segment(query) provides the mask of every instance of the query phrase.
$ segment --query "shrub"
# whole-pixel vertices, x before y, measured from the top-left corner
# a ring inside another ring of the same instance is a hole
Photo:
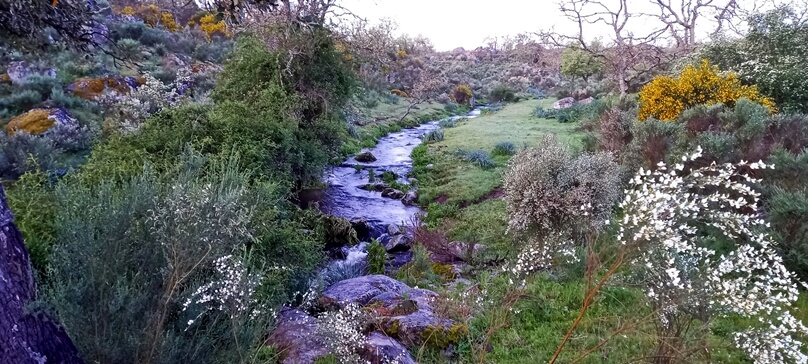
[[[30,171],[51,171],[55,169],[57,165],[57,159],[59,152],[53,142],[48,138],[44,138],[26,133],[16,133],[10,136],[6,135],[6,133],[0,132],[0,177],[13,180]]]
[[[493,154],[498,155],[511,155],[515,154],[517,149],[515,145],[511,142],[507,141],[505,142],[501,142],[496,144],[493,151]]]
[[[248,198],[246,176],[236,170],[237,160],[231,160],[214,164],[200,164],[199,155],[186,154],[166,184],[161,183],[150,169],[120,185],[104,182],[97,186],[87,187],[76,181],[58,185],[56,195],[59,207],[56,219],[56,244],[51,255],[51,289],[48,293],[49,300],[59,314],[59,318],[86,360],[102,362],[123,362],[138,358],[144,361],[172,362],[179,360],[202,362],[237,361],[264,337],[267,322],[254,314],[256,309],[264,309],[253,294],[264,274],[249,267],[244,251],[251,235],[251,212],[262,202]]]
[[[763,105],[771,112],[776,111],[772,100],[760,94],[755,86],[742,85],[736,74],[732,73],[722,75],[717,67],[711,65],[707,60],[703,60],[699,67],[689,66],[682,71],[677,78],[666,76],[658,76],[650,83],[643,87],[639,94],[640,107],[638,116],[640,120],[645,120],[651,117],[661,120],[670,121],[675,119],[681,112],[690,107],[701,104],[724,104],[732,108],[738,99],[745,98]]]
[[[540,106],[538,106],[534,109],[533,114],[534,116],[540,118],[552,119],[556,118],[557,111],[553,109],[546,109]]]
[[[199,22],[200,28],[205,34],[209,43],[211,40],[213,35],[218,34],[222,36],[228,37],[230,34],[224,21],[222,20],[216,21],[216,17],[212,14],[208,14],[200,18]]]
[[[37,91],[28,89],[0,98],[0,109],[5,109],[6,117],[10,117],[18,115],[34,108],[43,101],[43,96]]]
[[[464,160],[478,166],[479,167],[485,169],[493,168],[496,164],[495,163],[488,152],[483,150],[464,150],[460,149],[455,152],[455,154]]]
[[[512,102],[516,101],[516,97],[514,91],[504,85],[497,85],[490,91],[489,96],[489,101],[496,102]]]
[[[460,105],[467,106],[474,106],[470,104],[472,96],[472,91],[469,86],[464,84],[460,84],[455,87],[452,91],[450,95],[451,99],[455,102]]]
[[[442,128],[450,128],[454,127],[456,123],[454,119],[444,119],[440,121],[439,121],[438,125]]]
[[[539,147],[521,151],[512,158],[503,178],[503,187],[506,193],[505,199],[509,215],[509,231],[532,238],[543,238],[553,231],[575,231],[585,225],[600,227],[611,215],[612,206],[620,196],[620,188],[618,167],[610,155],[603,153],[573,157],[567,148],[559,143],[554,136],[545,135]]]
[[[396,96],[398,97],[407,98],[408,96],[408,94],[402,90],[394,89],[390,91],[391,94]]]
[[[779,248],[786,267],[799,276],[802,281],[808,278],[808,190],[804,189],[791,192],[783,189],[778,188],[767,202],[768,219],[774,231],[773,235],[781,244]]]
[[[41,277],[45,277],[49,263],[49,258],[51,247],[55,240],[55,217],[59,209],[47,174],[37,169],[24,174],[7,190],[7,194],[9,206],[14,213],[15,223],[23,235],[25,244],[29,251],[32,264]]]
[[[371,243],[367,245],[368,274],[385,274],[385,266],[387,259],[387,252],[382,244],[373,239]]]
[[[444,140],[444,131],[441,129],[436,129],[431,131],[424,135],[423,140],[424,143],[428,143],[439,142]]]
[[[128,38],[117,40],[116,45],[122,56],[127,59],[138,61],[141,57],[140,48],[140,43],[136,40]]]

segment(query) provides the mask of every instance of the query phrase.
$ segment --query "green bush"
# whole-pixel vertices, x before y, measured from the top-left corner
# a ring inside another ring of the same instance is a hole
[[[51,248],[55,240],[55,217],[58,211],[58,206],[48,176],[42,171],[34,170],[23,175],[7,190],[8,204],[14,213],[15,223],[21,232],[26,246],[29,251],[32,264],[42,278],[46,276]]]
[[[56,242],[51,257],[49,300],[85,360],[96,362],[154,361],[159,362],[191,361],[204,363],[237,362],[264,338],[267,323],[264,316],[255,317],[252,311],[266,303],[275,304],[280,302],[256,302],[254,293],[262,278],[273,273],[259,272],[245,252],[252,232],[251,211],[264,202],[247,197],[247,175],[238,171],[236,160],[206,163],[200,156],[186,153],[164,184],[148,165],[143,172],[119,185],[103,182],[96,186],[88,187],[75,180],[60,184],[57,188]],[[201,295],[210,295],[210,300],[202,299]]]
[[[437,124],[442,128],[450,128],[454,127],[456,123],[454,119],[443,119]]]
[[[768,219],[774,231],[777,241],[782,242],[779,248],[784,259],[784,263],[789,270],[795,273],[803,280],[808,278],[808,189],[789,191],[778,188],[767,202]]]
[[[383,245],[373,239],[371,243],[367,245],[368,274],[385,274],[385,266],[387,259],[387,253]]]
[[[464,160],[473,164],[481,168],[486,169],[493,168],[496,164],[493,160],[488,152],[483,150],[459,150],[455,153]]]
[[[444,140],[444,131],[441,129],[436,129],[431,131],[424,135],[423,140],[424,143],[430,143],[442,141]]]
[[[490,91],[489,96],[490,101],[495,102],[512,102],[516,101],[516,97],[514,91],[508,87],[504,85],[497,85]]]
[[[516,153],[517,149],[515,145],[512,142],[506,141],[504,142],[500,142],[495,145],[494,149],[492,154],[497,155],[512,155]]]

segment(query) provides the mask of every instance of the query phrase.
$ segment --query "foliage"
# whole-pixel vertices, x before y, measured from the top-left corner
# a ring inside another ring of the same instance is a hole
[[[46,30],[51,29],[59,40],[71,46],[86,48],[95,43],[93,31],[87,31],[94,29],[93,14],[94,10],[87,1],[55,1],[24,0],[20,1],[3,1],[0,13],[0,24],[4,24],[0,30],[0,37],[4,42],[35,48],[44,46],[49,43]]]
[[[9,206],[14,213],[15,223],[22,234],[30,255],[32,264],[41,277],[47,272],[51,247],[55,240],[55,231],[54,220],[59,209],[47,174],[39,170],[34,170],[23,175],[7,190],[7,194]]]
[[[507,86],[501,84],[496,86],[490,91],[489,96],[489,101],[496,102],[513,102],[517,100],[514,91]]]
[[[748,19],[749,29],[743,39],[728,41],[720,41],[709,44],[701,51],[700,56],[708,59],[720,68],[737,72],[739,77],[744,83],[756,85],[761,93],[772,98],[783,111],[808,113],[808,71],[799,64],[808,57],[808,47],[806,41],[808,37],[808,24],[794,7],[781,7],[768,12],[755,14]]]
[[[563,50],[561,54],[561,66],[560,71],[562,75],[574,78],[580,78],[587,82],[590,77],[603,73],[605,67],[602,61],[596,58],[592,53],[576,48],[570,47]]]
[[[528,237],[542,239],[554,231],[568,231],[573,232],[586,226],[601,227],[611,214],[612,205],[616,202],[620,195],[618,167],[610,155],[603,153],[573,157],[567,148],[559,143],[556,138],[550,135],[545,135],[539,148],[522,150],[512,158],[508,169],[503,177],[503,187],[506,193],[505,199],[510,217],[509,231]]]
[[[456,103],[463,106],[474,106],[470,104],[472,96],[472,91],[469,86],[464,84],[460,84],[455,87],[450,94],[451,99]]]
[[[660,120],[669,121],[674,120],[681,112],[690,107],[697,105],[725,104],[730,107],[734,106],[738,99],[745,98],[763,105],[772,113],[776,110],[773,100],[760,94],[755,86],[742,85],[736,73],[730,73],[722,75],[716,66],[712,66],[707,60],[703,60],[699,67],[688,66],[675,78],[667,76],[656,77],[652,82],[643,87],[639,94],[640,107],[638,117],[641,121],[652,117]]]
[[[495,163],[488,152],[483,150],[459,150],[455,152],[459,156],[464,160],[473,164],[481,168],[486,169],[493,168],[495,165]]]
[[[427,133],[423,136],[423,142],[426,143],[430,143],[442,141],[444,138],[444,130],[439,128],[431,131]]]
[[[373,239],[370,244],[368,244],[367,248],[368,256],[367,254],[368,264],[368,274],[385,274],[385,266],[387,259],[387,252],[382,244]]]
[[[702,156],[700,148],[669,169],[662,163],[655,172],[640,171],[632,181],[628,194],[620,205],[625,217],[618,221],[617,241],[625,248],[628,262],[638,269],[650,303],[659,313],[658,346],[655,355],[680,357],[681,349],[693,346],[683,339],[689,330],[698,330],[691,323],[701,322],[707,324],[715,317],[737,316],[749,319],[747,329],[732,334],[735,344],[757,363],[799,361],[806,360],[800,340],[808,330],[803,324],[792,316],[790,307],[798,298],[796,277],[784,267],[782,259],[775,251],[776,244],[763,229],[768,223],[749,213],[757,208],[760,194],[752,189],[748,184],[759,182],[739,170],[761,170],[773,167],[762,162],[712,165],[685,169],[685,163],[692,163]],[[711,232],[709,239],[698,232]]]
[[[786,266],[804,281],[808,274],[808,223],[808,190],[789,191],[777,188],[772,196],[766,203],[768,218],[773,228],[773,237],[782,243],[778,248]]]
[[[363,347],[365,338],[362,332],[363,313],[357,305],[352,303],[339,310],[324,313],[318,317],[318,333],[326,338],[325,343],[336,358],[336,362],[340,364],[350,364],[362,362],[358,353]]]
[[[450,128],[455,126],[456,122],[454,119],[442,119],[444,120],[440,120],[438,124],[440,128]]]
[[[492,153],[496,155],[512,155],[516,153],[517,149],[514,143],[507,141],[501,142],[496,144]]]
[[[254,316],[260,305],[253,295],[260,276],[249,267],[243,252],[253,230],[250,224],[252,211],[262,202],[248,197],[246,176],[236,170],[238,161],[232,160],[208,164],[192,153],[186,153],[168,183],[162,184],[148,166],[143,173],[117,186],[107,182],[89,188],[76,181],[61,184],[55,189],[59,208],[56,220],[56,241],[51,258],[51,280],[50,301],[85,358],[95,361],[120,362],[140,357],[146,362],[188,360],[203,362],[237,361],[264,335],[265,326]]]
[[[211,41],[213,35],[218,34],[224,36],[229,36],[230,34],[224,21],[220,20],[218,22],[213,14],[209,14],[200,18],[199,23],[199,27],[205,34],[209,42]]]

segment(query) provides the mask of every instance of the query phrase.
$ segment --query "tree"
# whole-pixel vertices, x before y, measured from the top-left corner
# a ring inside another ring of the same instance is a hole
[[[604,68],[603,61],[594,56],[593,54],[576,47],[566,48],[562,53],[561,58],[561,74],[573,78],[581,78],[586,82],[591,77],[602,73]]]
[[[721,32],[727,22],[733,22],[739,6],[736,0],[652,0],[651,2],[658,7],[659,12],[650,16],[658,19],[665,25],[668,32],[674,39],[677,47],[689,48],[696,45],[697,25],[702,24],[701,20],[712,20],[715,27],[712,34]]]
[[[52,29],[63,41],[79,48],[85,48],[90,45],[94,44],[94,36],[102,35],[103,31],[94,26],[92,17],[96,9],[94,1],[74,0],[0,0],[0,38],[14,44],[33,46],[40,46],[48,40],[44,37],[46,29]]]
[[[6,202],[6,197],[2,186],[0,186],[0,349],[0,362],[25,364],[56,360],[63,364],[82,363],[75,346],[62,327],[48,315],[31,309],[31,305],[37,300],[37,289],[28,251],[23,241],[22,236],[13,221],[13,215]]]
[[[441,87],[445,84],[445,80],[439,75],[427,70],[420,70],[417,78],[412,89],[408,92],[409,100],[409,104],[407,109],[400,119],[400,121],[403,121],[415,107],[435,97],[440,93]]]
[[[610,76],[618,86],[621,97],[625,96],[630,89],[655,72],[665,66],[676,56],[675,52],[668,51],[657,44],[668,27],[653,28],[641,33],[635,32],[631,29],[643,29],[637,23],[647,16],[629,11],[629,0],[606,0],[602,1],[582,0],[562,0],[559,4],[563,16],[576,24],[577,32],[571,35],[561,34],[552,31],[539,33],[545,42],[557,47],[565,47],[571,42],[579,49],[595,58],[603,61]],[[610,43],[602,48],[594,47],[585,40],[584,27],[603,26],[608,29]]]

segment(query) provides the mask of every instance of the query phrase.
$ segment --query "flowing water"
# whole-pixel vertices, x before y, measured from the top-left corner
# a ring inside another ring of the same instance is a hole
[[[370,237],[377,238],[383,234],[387,226],[391,224],[403,225],[409,223],[414,215],[421,211],[418,207],[404,205],[401,200],[382,197],[381,192],[369,191],[359,188],[368,183],[370,168],[378,175],[385,171],[395,172],[401,183],[410,183],[406,176],[412,168],[411,152],[421,143],[422,136],[431,131],[439,128],[437,120],[412,128],[401,130],[380,139],[374,148],[368,149],[377,159],[373,162],[360,162],[351,156],[338,166],[333,168],[326,176],[328,186],[319,202],[320,207],[325,213],[349,219],[362,218],[371,226]],[[337,264],[349,264],[365,257],[364,243],[350,249],[345,254],[346,258],[344,262],[333,262]],[[458,116],[453,119],[478,117],[482,109],[475,109],[465,116]],[[363,168],[358,171],[358,165]]]

